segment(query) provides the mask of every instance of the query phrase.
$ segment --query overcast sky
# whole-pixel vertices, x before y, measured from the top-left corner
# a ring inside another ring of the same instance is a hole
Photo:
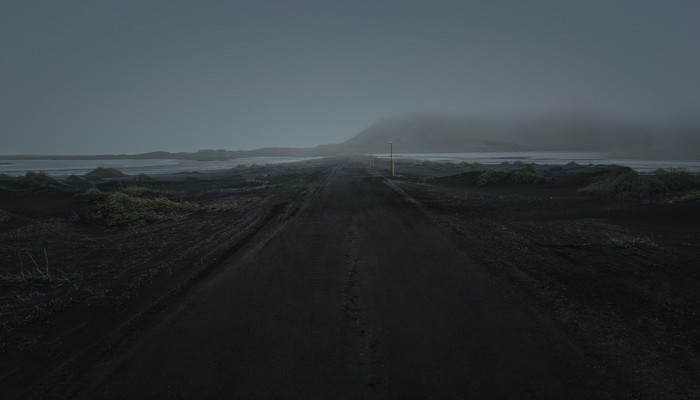
[[[700,109],[700,0],[687,0],[409,1],[356,0],[210,1],[89,0],[57,1],[1,0],[0,5],[0,154],[30,153],[57,154],[130,153],[158,150],[187,151],[210,148],[247,149],[269,146],[304,146],[343,141],[379,119],[415,112],[502,116],[578,112],[670,121],[698,116]]]

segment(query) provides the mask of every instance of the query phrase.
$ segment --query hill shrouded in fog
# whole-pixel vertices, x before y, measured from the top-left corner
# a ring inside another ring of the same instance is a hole
[[[344,142],[332,144],[324,144],[309,148],[270,147],[253,150],[204,150],[182,153],[154,152],[131,155],[67,156],[0,156],[0,159],[35,158],[70,159],[140,158],[214,160],[256,156],[290,156],[294,157],[327,156],[346,154],[380,154],[389,152],[387,141],[392,141],[394,153],[438,153],[551,151],[556,152],[603,152],[618,158],[661,159],[676,159],[695,160],[700,159],[700,124],[655,124],[576,116],[517,119],[471,118],[437,115],[410,115],[382,120],[371,125]]]
[[[695,159],[700,158],[700,130],[697,125],[655,125],[582,117],[563,117],[515,120],[477,119],[430,115],[414,115],[381,121],[372,125],[345,142],[335,145],[316,147],[320,152],[347,153],[383,153],[387,151],[387,141],[394,141],[394,151],[404,153],[492,152],[518,151],[581,151],[606,152],[619,157],[660,158],[676,158]]]

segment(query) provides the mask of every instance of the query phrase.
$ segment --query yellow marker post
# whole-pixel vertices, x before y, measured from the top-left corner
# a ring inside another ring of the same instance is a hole
[[[390,174],[393,178],[394,176],[394,171],[393,152],[393,142],[391,141],[387,141],[390,145]]]

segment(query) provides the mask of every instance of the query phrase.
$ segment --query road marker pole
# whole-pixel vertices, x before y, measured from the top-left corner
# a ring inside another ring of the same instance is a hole
[[[393,142],[391,141],[387,141],[390,145],[390,173],[391,177],[394,177],[394,171],[393,152]]]

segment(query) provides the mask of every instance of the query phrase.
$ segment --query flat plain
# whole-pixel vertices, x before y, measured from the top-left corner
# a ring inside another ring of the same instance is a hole
[[[239,169],[219,174],[181,174],[154,179],[129,177],[57,180],[38,175],[0,181],[1,364],[0,381],[10,398],[194,398],[693,398],[700,394],[695,377],[700,368],[700,327],[699,308],[700,203],[692,197],[698,186],[632,195],[603,194],[579,190],[621,172],[614,167],[569,165],[556,167],[508,164],[487,172],[482,166],[403,161],[397,165],[397,177],[388,177],[385,161],[348,156],[296,164]]]

